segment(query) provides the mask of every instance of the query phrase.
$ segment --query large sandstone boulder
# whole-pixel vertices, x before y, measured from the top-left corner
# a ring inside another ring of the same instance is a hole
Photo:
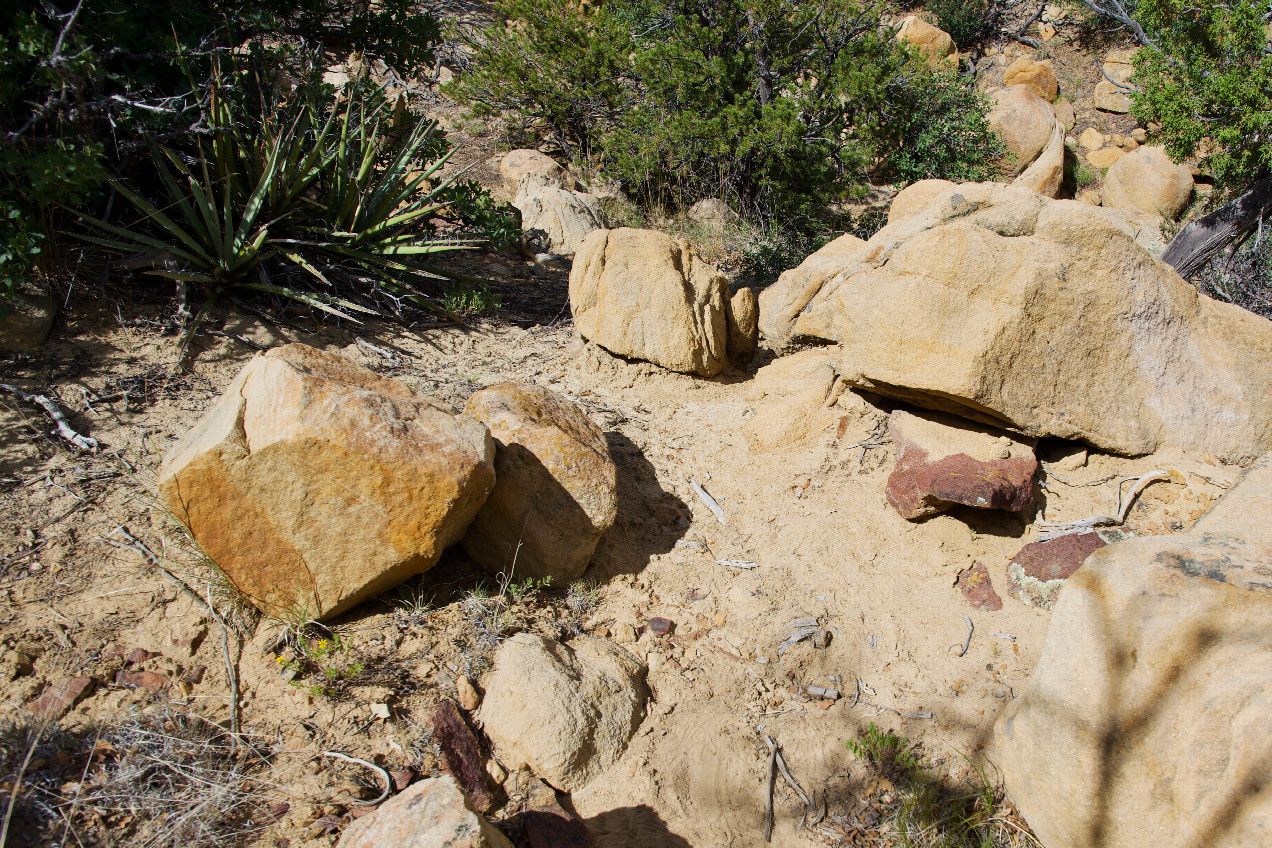
[[[1055,198],[1064,179],[1065,148],[1063,127],[1057,119],[1054,126],[1050,140],[1032,164],[1013,181],[1013,185],[1022,186],[1045,196]]]
[[[500,162],[499,171],[505,187],[509,194],[515,196],[525,181],[533,179],[543,186],[564,189],[568,187],[566,171],[560,164],[538,150],[526,149],[519,149],[508,152]]]
[[[1146,146],[1137,149],[1118,159],[1109,169],[1104,178],[1102,189],[1102,201],[1105,206],[1134,209],[1172,219],[1178,216],[1187,205],[1194,187],[1194,180],[1187,166],[1174,163],[1161,146]]]
[[[808,256],[798,267],[783,272],[777,281],[763,290],[759,296],[759,327],[761,335],[780,351],[797,342],[792,333],[795,321],[814,295],[822,288],[828,279],[838,273],[865,244],[863,240],[847,232]],[[898,199],[913,187],[898,194]]]
[[[163,500],[237,589],[267,614],[321,618],[331,617],[433,566],[445,548],[458,541],[494,486],[494,445],[484,425],[340,356],[295,343],[273,349],[250,360],[204,417],[169,451],[160,470],[159,487]]]
[[[727,365],[727,321],[728,287],[725,278],[711,265],[700,258],[689,243],[655,231],[623,228],[592,233],[583,243],[575,259],[569,279],[569,297],[575,325],[581,336],[618,355],[651,362],[671,370],[714,377]]]
[[[1009,154],[1009,161],[1005,163],[1011,175],[1018,175],[1025,171],[1051,143],[1057,122],[1053,108],[1048,101],[1041,98],[1029,86],[1013,86],[991,94],[993,107],[987,117],[988,124],[1002,135]]]
[[[589,234],[606,226],[606,216],[595,198],[544,184],[532,176],[522,182],[513,204],[521,213],[523,231],[540,230],[547,235],[552,252],[567,256],[574,255],[583,241]]]
[[[778,348],[794,339],[839,342],[841,374],[852,384],[918,405],[994,424],[1006,423],[1027,436],[1077,439],[1115,453],[1139,455],[1168,446],[1208,452],[1228,462],[1247,463],[1272,446],[1272,322],[1200,294],[1109,219],[1108,212],[1076,201],[1054,201],[1018,187],[969,183],[941,193],[916,216],[882,228],[863,248],[820,272],[799,294],[804,305],[786,333],[770,336]]]
[[[495,441],[496,486],[464,535],[463,546],[472,559],[491,571],[539,578],[551,577],[563,584],[583,574],[602,534],[613,524],[616,514],[616,470],[603,432],[581,409],[555,393],[533,384],[505,383],[476,392],[468,401],[463,412],[487,426]]]
[[[940,194],[946,190],[955,187],[956,183],[942,179],[927,179],[917,181],[898,192],[891,204],[888,215],[888,223],[893,224],[914,216]],[[854,244],[854,249],[864,243],[858,238]]]
[[[445,846],[449,848],[512,848],[512,843],[480,814],[474,811],[459,786],[451,776],[443,776],[419,781],[384,803],[373,812],[355,820],[345,828],[336,848],[424,848],[428,846]]]
[[[949,64],[953,55],[956,63],[956,46],[951,36],[941,29],[914,15],[905,17],[896,35],[898,41],[917,48],[924,57],[932,64]]]
[[[995,757],[1011,796],[1042,843],[1050,848],[1160,848],[1254,846],[1272,843],[1272,654],[1272,461],[1269,454],[1193,528],[1184,534],[1131,539],[1096,550],[1068,581],[1055,604],[1046,645],[1027,688],[1007,708],[995,729]]]
[[[618,760],[643,718],[648,695],[644,681],[645,667],[633,655],[608,640],[591,638],[578,639],[568,646],[534,634],[520,633],[505,641],[497,651],[493,669],[483,680],[487,694],[478,716],[501,762],[512,767],[529,766],[535,774],[560,790],[573,791],[585,785]]]
[[[1007,87],[1018,85],[1026,85],[1047,102],[1055,100],[1059,92],[1058,82],[1054,70],[1052,60],[1034,60],[1021,55],[1004,70],[1003,85]]]
[[[897,466],[888,479],[885,494],[890,504],[906,519],[913,520],[934,515],[960,505],[976,508],[1024,512],[1034,504],[1033,485],[1039,465],[1031,445],[952,416],[929,412],[913,413],[898,409],[890,415],[889,432],[897,452]]]

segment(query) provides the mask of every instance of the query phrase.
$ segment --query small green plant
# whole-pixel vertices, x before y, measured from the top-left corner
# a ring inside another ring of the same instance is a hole
[[[459,316],[488,315],[499,309],[501,305],[501,299],[499,295],[483,288],[479,288],[465,283],[459,283],[448,289],[442,296],[440,301],[443,308],[449,312]]]
[[[988,27],[991,8],[989,0],[930,0],[926,7],[936,15],[938,26],[949,34],[960,49],[966,49],[976,42]]]
[[[860,738],[847,740],[845,744],[848,750],[865,763],[874,774],[895,782],[905,779],[917,777],[921,771],[921,766],[913,746],[906,737],[896,735],[890,731],[884,732],[871,721]]]
[[[1100,170],[1094,167],[1083,163],[1078,163],[1073,170],[1074,179],[1077,186],[1083,188],[1090,186],[1100,178]]]
[[[335,685],[355,679],[365,671],[365,663],[350,657],[346,646],[337,634],[329,632],[324,636],[316,636],[304,629],[292,632],[289,646],[275,660],[282,670],[292,673],[291,685],[306,689],[311,695],[332,695]]]

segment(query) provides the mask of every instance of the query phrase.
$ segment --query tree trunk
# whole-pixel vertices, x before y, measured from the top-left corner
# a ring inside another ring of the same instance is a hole
[[[1185,280],[1196,274],[1217,253],[1254,227],[1260,219],[1272,206],[1272,173],[1257,182],[1242,195],[1210,214],[1187,225],[1173,238],[1162,254],[1161,259],[1175,268]]]

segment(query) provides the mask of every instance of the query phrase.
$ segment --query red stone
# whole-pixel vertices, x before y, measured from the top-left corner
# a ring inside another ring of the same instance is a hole
[[[463,717],[457,705],[452,700],[445,700],[437,705],[432,714],[433,740],[440,748],[442,770],[453,777],[467,796],[476,812],[485,812],[490,809],[496,799],[488,787],[479,744],[475,735]]]
[[[896,467],[888,480],[886,494],[889,502],[905,518],[912,519],[935,514],[957,504],[985,509],[998,509],[1019,512],[1027,509],[1033,504],[1033,481],[1039,466],[1035,457],[1019,457],[989,461],[979,461],[965,454],[955,454],[928,464],[926,451],[910,445],[900,456]]]
[[[38,721],[53,721],[58,719],[71,709],[75,704],[87,691],[93,682],[91,677],[77,677],[57,681],[48,686],[40,696],[28,704],[27,708]]]
[[[996,611],[1001,610],[1003,605],[1000,597],[993,588],[988,570],[982,563],[977,562],[971,567],[959,572],[955,584],[974,609],[989,611]]]
[[[157,692],[169,687],[171,682],[169,678],[159,673],[143,670],[132,672],[121,670],[115,676],[115,683],[142,688],[152,692]]]
[[[674,627],[674,623],[669,619],[660,617],[649,618],[646,623],[651,633],[658,636],[665,635],[670,632]]]
[[[1027,544],[1012,558],[1008,573],[1009,577],[1008,588],[1013,597],[1023,601],[1022,586],[1017,577],[1029,578],[1044,583],[1066,580],[1075,573],[1092,553],[1112,542],[1128,537],[1129,533],[1116,529],[1105,529],[1068,534],[1044,541]]]

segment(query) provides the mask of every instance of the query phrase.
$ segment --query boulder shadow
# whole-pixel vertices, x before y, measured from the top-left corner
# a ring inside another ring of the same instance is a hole
[[[645,804],[612,810],[587,819],[585,823],[593,835],[595,848],[690,848],[690,842],[672,832],[654,809]]]
[[[605,433],[617,470],[617,515],[614,525],[602,536],[585,577],[598,582],[605,582],[619,575],[641,573],[652,556],[670,552],[689,529],[690,511],[682,499],[662,488],[654,468],[637,445],[617,430]]]

